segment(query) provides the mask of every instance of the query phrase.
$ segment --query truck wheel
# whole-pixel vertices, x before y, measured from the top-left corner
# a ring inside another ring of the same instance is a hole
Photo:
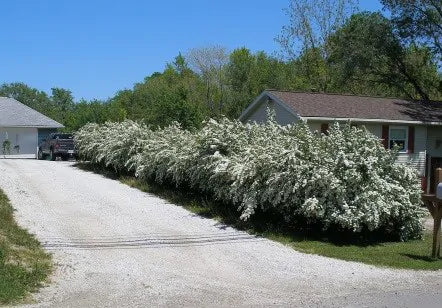
[[[40,148],[38,151],[38,155],[37,156],[38,160],[43,160],[43,154]]]
[[[62,161],[67,161],[69,158],[70,157],[66,155],[62,155],[64,156],[61,156]]]
[[[56,159],[56,155],[55,155],[53,150],[51,148],[50,155],[50,159],[51,161],[55,161]]]

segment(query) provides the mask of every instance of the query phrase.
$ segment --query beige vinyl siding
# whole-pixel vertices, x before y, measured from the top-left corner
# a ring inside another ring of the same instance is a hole
[[[426,151],[427,149],[427,127],[425,126],[415,126],[415,152],[419,152]]]
[[[363,126],[370,132],[377,137],[380,138],[382,137],[382,125],[378,124],[364,124],[360,125]]]
[[[426,158],[426,154],[425,150],[420,152],[416,152],[412,154],[408,154],[404,153],[399,154],[397,161],[399,163],[408,163],[415,168],[418,172],[420,176],[424,176],[425,174]]]
[[[382,125],[376,124],[369,124],[367,125],[354,123],[360,127],[364,127],[371,133],[377,137],[380,138],[382,134]],[[321,125],[325,123],[329,124],[330,126],[333,125],[333,122],[322,121],[312,120],[308,120],[308,125],[313,132],[317,131],[321,131]],[[340,125],[344,125],[348,122],[340,122]]]
[[[319,122],[310,122],[309,120],[308,125],[311,131],[316,132],[314,131],[320,132],[321,130],[321,124],[323,123]]]

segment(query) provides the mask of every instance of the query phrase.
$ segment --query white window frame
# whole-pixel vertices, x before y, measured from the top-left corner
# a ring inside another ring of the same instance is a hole
[[[408,137],[409,139],[408,132],[408,126],[389,126],[389,131],[388,148],[392,149],[390,145],[392,140],[393,140],[391,137],[391,130],[394,129],[404,129],[405,131],[405,140],[404,149],[398,152],[401,153],[408,153]]]

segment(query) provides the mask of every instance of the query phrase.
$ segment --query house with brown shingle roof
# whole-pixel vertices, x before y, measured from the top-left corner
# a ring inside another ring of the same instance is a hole
[[[435,184],[434,176],[436,168],[442,167],[442,102],[433,101],[427,102],[401,99],[337,94],[313,93],[286,91],[267,90],[262,93],[244,110],[239,119],[244,122],[250,121],[260,123],[267,122],[267,108],[274,110],[277,122],[282,125],[293,124],[300,120],[305,120],[312,130],[325,133],[331,123],[336,122],[344,123],[349,121],[353,124],[363,126],[380,139],[386,148],[391,148],[395,143],[401,147],[398,159],[399,162],[411,162],[419,172],[422,178],[422,187],[428,192],[434,192]]]

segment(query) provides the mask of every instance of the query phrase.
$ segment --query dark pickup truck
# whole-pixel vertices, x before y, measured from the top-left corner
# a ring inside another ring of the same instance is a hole
[[[76,158],[76,153],[74,145],[73,135],[65,133],[52,133],[45,139],[40,143],[38,150],[38,159],[46,159],[47,155],[51,160],[55,161],[57,157],[61,157],[62,160],[67,160],[70,158]]]

